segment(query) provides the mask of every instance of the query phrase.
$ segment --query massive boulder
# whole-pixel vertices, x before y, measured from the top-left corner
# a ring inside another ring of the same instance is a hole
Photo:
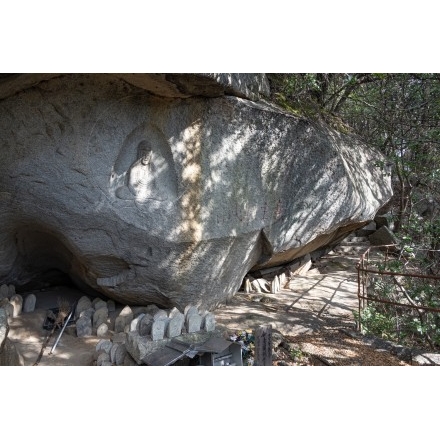
[[[132,305],[154,303],[164,307],[184,308],[188,303],[212,310],[236,293],[247,271],[286,263],[335,241],[367,223],[392,195],[390,177],[377,165],[381,157],[356,138],[336,132],[323,124],[296,117],[261,99],[268,93],[265,75],[234,76],[209,74],[168,75],[129,75],[74,74],[70,75],[17,76],[0,79],[0,135],[2,158],[0,165],[0,283],[13,283],[20,287],[54,269],[67,274],[83,289],[93,289],[115,300]]]

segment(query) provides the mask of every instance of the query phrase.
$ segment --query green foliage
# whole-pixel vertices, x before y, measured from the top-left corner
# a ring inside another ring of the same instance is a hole
[[[289,355],[292,361],[295,362],[301,363],[302,362],[308,358],[308,355],[300,349],[298,348],[293,348],[289,351]]]
[[[384,170],[391,178],[394,195],[387,207],[393,218],[393,231],[401,242],[399,255],[378,266],[381,271],[404,273],[410,269],[420,274],[431,275],[440,275],[440,73],[284,73],[268,75],[274,100],[286,110],[298,116],[322,120],[341,132],[356,133],[368,144],[382,153],[386,160],[379,159],[375,165]],[[435,314],[377,303],[370,302],[360,315],[365,330],[398,341],[439,344],[440,319]],[[404,277],[402,286],[410,300],[420,305],[439,307],[439,286],[423,279],[413,279]],[[371,288],[371,294],[383,299],[409,301],[390,276],[377,277]]]
[[[356,133],[368,144],[380,151],[386,159],[377,161],[376,165],[391,175],[394,193],[389,209],[395,217],[393,232],[412,237],[410,246],[440,249],[439,228],[440,208],[440,73],[282,73],[278,74],[268,74],[274,101],[292,114],[325,121],[332,127],[344,133]],[[428,199],[435,208],[429,212],[419,210]]]
[[[362,329],[364,334],[374,335],[382,338],[391,340],[395,339],[395,323],[393,317],[389,317],[388,313],[383,313],[374,303],[361,310],[361,317]],[[359,314],[356,310],[354,314],[356,321],[359,321]]]
[[[363,332],[403,344],[411,346],[419,346],[440,349],[440,313],[420,309],[420,306],[440,309],[440,280],[397,275],[399,273],[412,273],[423,268],[423,258],[420,262],[413,252],[412,258],[402,257],[402,253],[398,258],[374,264],[379,271],[396,272],[395,276],[382,274],[374,275],[368,288],[368,304],[361,310],[360,317],[358,312],[354,313],[356,321],[361,323]],[[374,301],[375,299],[388,301],[396,304]],[[412,304],[413,308],[401,306]]]

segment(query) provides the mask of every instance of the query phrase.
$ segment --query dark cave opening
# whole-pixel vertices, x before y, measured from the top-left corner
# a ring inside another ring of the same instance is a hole
[[[55,305],[60,296],[68,298],[72,303],[84,295],[106,299],[106,297],[83,282],[78,275],[78,270],[81,270],[81,265],[60,234],[56,234],[46,228],[29,225],[17,229],[15,236],[17,254],[12,272],[9,277],[11,283],[15,285],[16,292],[25,297],[32,292],[37,298],[37,306],[48,307]]]

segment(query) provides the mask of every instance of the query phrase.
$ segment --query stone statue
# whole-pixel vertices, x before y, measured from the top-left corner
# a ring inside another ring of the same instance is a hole
[[[146,140],[139,142],[138,149],[137,159],[128,170],[127,183],[128,188],[131,193],[136,199],[138,201],[142,202],[149,198],[154,198],[153,196],[155,188],[155,167],[153,161],[153,151]]]

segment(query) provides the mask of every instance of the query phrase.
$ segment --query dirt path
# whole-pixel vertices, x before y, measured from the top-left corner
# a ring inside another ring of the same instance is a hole
[[[314,268],[302,276],[295,276],[277,294],[248,294],[240,292],[226,305],[216,311],[216,322],[230,333],[250,332],[260,325],[271,324],[274,332],[279,332],[283,337],[283,342],[275,350],[274,365],[333,365],[338,366],[373,365],[408,366],[412,364],[403,361],[388,351],[374,346],[355,331],[355,321],[353,312],[358,309],[357,288],[358,290],[356,265],[360,254],[368,248],[369,242],[349,243],[340,246],[319,261]]]

